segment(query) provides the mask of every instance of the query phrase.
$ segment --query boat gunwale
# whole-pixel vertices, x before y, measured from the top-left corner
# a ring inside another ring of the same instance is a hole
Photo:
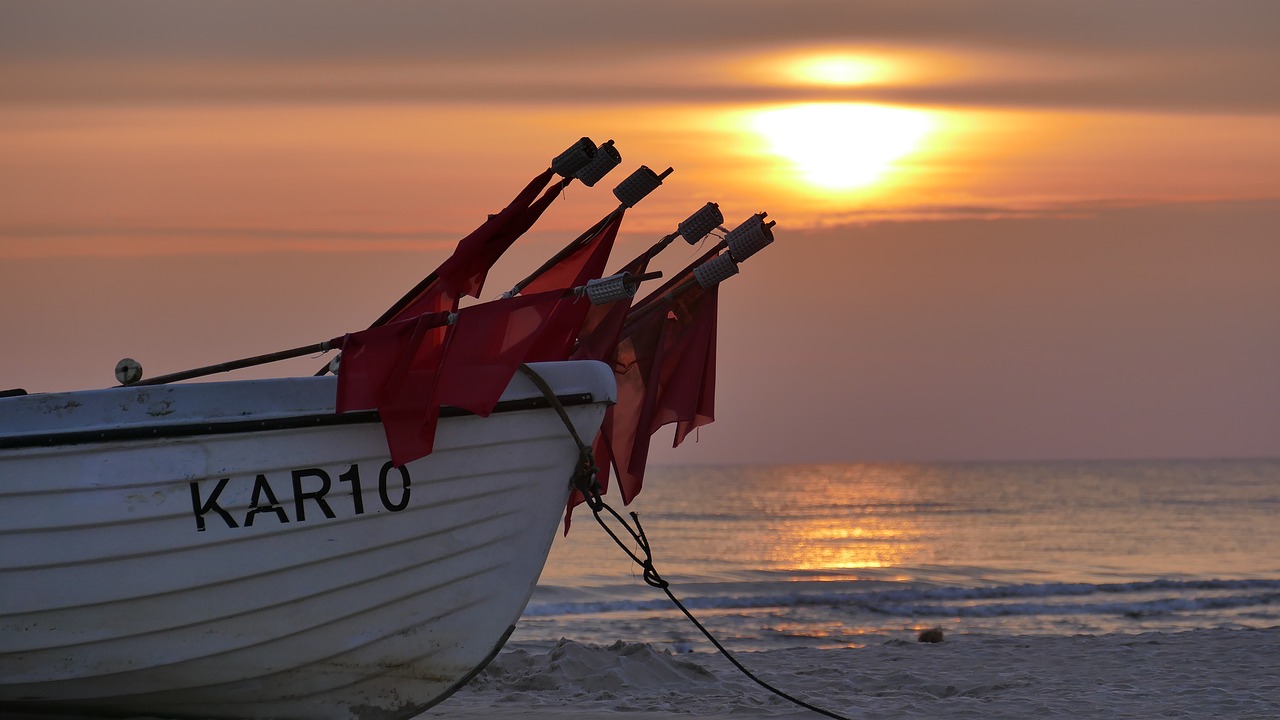
[[[183,423],[163,423],[49,433],[45,432],[0,437],[0,450],[40,447],[55,447],[149,439],[249,433],[307,428],[376,423],[382,421],[378,410],[362,410],[343,413],[327,412],[248,420]],[[546,397],[534,396],[501,401],[493,409],[494,414],[547,408],[552,405]],[[560,404],[567,407],[598,402],[590,391],[555,396]],[[472,416],[476,414],[467,410],[451,406],[440,407],[440,418]]]

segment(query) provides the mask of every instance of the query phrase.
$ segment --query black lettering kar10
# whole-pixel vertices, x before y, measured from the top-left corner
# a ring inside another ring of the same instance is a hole
[[[234,480],[230,476],[218,479],[206,496],[199,482],[189,483],[197,532],[206,530],[206,517],[219,518],[230,528],[251,527],[257,522],[269,521],[277,523],[304,522],[321,516],[332,519],[340,513],[360,516],[366,512],[362,490],[360,467],[354,463],[344,472],[337,475],[337,481],[348,486],[339,490],[350,492],[338,492],[329,473],[319,467],[289,470],[290,481],[277,478],[275,488],[265,473],[259,473],[250,481],[247,477],[243,479],[244,484],[252,483],[247,507],[231,506],[241,518],[220,504],[220,498]],[[391,512],[403,511],[409,504],[411,491],[410,475],[405,467],[396,467],[388,460],[378,472],[378,494],[382,507]],[[282,503],[276,490],[288,486],[292,493],[292,503]]]

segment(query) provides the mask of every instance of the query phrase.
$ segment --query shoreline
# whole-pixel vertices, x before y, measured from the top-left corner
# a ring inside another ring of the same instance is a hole
[[[861,648],[833,650],[795,649],[740,653],[737,659],[766,682],[806,702],[850,718],[1114,718],[1183,717],[1280,718],[1280,628],[1214,629],[1167,633],[1058,636],[948,635],[941,644],[894,640]],[[619,713],[636,720],[666,718],[821,717],[772,695],[743,676],[720,654],[696,653],[673,655],[636,642],[599,646],[563,640],[545,653],[514,650],[502,653],[474,682],[418,718],[498,718],[537,717],[616,718]]]

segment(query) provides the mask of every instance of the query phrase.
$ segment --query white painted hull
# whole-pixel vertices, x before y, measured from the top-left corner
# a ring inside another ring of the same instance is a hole
[[[390,468],[382,426],[376,422],[0,449],[0,710],[194,717],[349,719],[410,717],[446,695],[486,663],[515,624],[537,580],[564,507],[577,449],[554,410],[537,409],[441,419],[435,453],[400,470]],[[96,391],[0,400],[0,442],[25,414],[24,432],[103,427],[118,432],[162,420],[172,426],[206,418],[222,426],[332,410],[331,377]],[[598,363],[557,363],[538,367],[559,394],[589,393],[594,401],[567,408],[582,437],[592,437],[613,394],[612,375]],[[503,399],[541,396],[519,377]]]

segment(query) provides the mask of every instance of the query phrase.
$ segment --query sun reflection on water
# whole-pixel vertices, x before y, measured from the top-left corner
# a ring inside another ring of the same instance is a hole
[[[654,553],[667,578],[696,577],[724,582],[779,583],[793,589],[796,583],[850,582],[895,583],[910,581],[911,573],[903,568],[916,568],[936,562],[939,529],[926,520],[936,516],[936,500],[899,466],[812,465],[780,467],[704,467],[655,470],[653,482],[637,505],[649,531],[664,542]],[[632,571],[611,545],[578,541],[571,553],[563,543],[545,572],[548,581],[567,571],[592,578],[608,566]],[[649,517],[641,506],[651,503],[662,510]],[[592,529],[580,531],[575,515],[574,537],[585,535]]]
[[[762,566],[804,574],[809,580],[819,580],[829,572],[832,578],[847,578],[850,570],[882,570],[927,562],[932,554],[930,531],[921,525],[917,509],[921,501],[914,487],[889,473],[885,476],[871,472],[852,477],[846,473],[819,466],[791,469],[791,474],[757,498],[762,504],[756,511],[770,519],[761,534],[763,540],[757,548]],[[891,576],[877,571],[877,579],[891,580]]]
[[[919,531],[903,518],[865,517],[861,518],[816,518],[790,523],[786,527],[777,529],[786,536],[786,541],[778,544],[772,552],[768,553],[767,559],[799,571],[845,570],[895,567],[921,554],[921,539]]]

